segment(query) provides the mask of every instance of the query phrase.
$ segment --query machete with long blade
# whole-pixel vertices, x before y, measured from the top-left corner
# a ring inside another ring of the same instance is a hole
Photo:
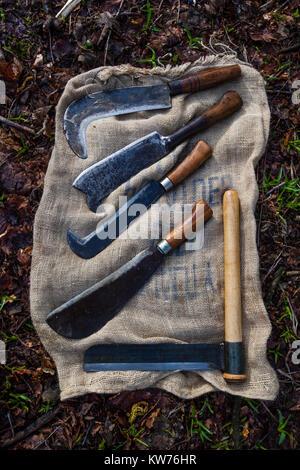
[[[193,120],[187,125],[171,135],[166,137],[161,136],[158,132],[153,132],[144,137],[139,139],[91,166],[85,170],[77,177],[73,183],[74,187],[86,193],[88,206],[92,211],[96,212],[99,202],[106,196],[122,184],[141,171],[159,160],[168,154],[178,145],[189,137],[211,126],[220,120],[229,116],[241,108],[243,103],[241,98],[237,92],[233,91],[228,91],[217,103],[208,109],[200,116]]]
[[[245,381],[242,335],[242,316],[240,284],[240,260],[239,237],[239,202],[237,192],[230,190],[225,192],[223,200],[224,242],[224,260],[225,266],[224,273],[225,295],[225,343],[187,344],[161,343],[143,344],[101,344],[90,347],[85,354],[83,367],[85,371],[90,372],[120,370],[124,371],[131,370],[207,370],[218,369],[222,370],[224,379],[229,382],[237,383]]]
[[[180,94],[194,92],[210,88],[229,80],[235,79],[241,75],[241,70],[239,65],[232,65],[223,67],[208,69],[194,75],[162,85],[133,87],[92,93],[77,100],[72,102],[65,111],[63,124],[66,137],[71,148],[78,157],[83,158],[87,158],[86,138],[86,130],[89,124],[94,121],[103,118],[111,116],[133,113],[138,111],[162,109],[170,108],[172,106],[170,97]]]
[[[141,215],[141,208],[146,210],[164,194],[171,189],[180,183],[194,171],[212,155],[212,148],[205,142],[200,140],[188,155],[160,181],[153,180],[143,187],[111,216],[91,233],[83,238],[78,237],[72,230],[68,230],[67,239],[69,245],[73,252],[82,258],[89,259],[99,253],[104,249],[123,232],[125,231],[131,222]]]
[[[156,270],[169,252],[180,245],[186,238],[191,236],[203,218],[206,222],[212,215],[212,210],[204,201],[198,201],[193,208],[192,214],[183,221],[181,225],[172,230],[167,236],[154,247],[142,251],[131,260],[110,275],[54,310],[48,315],[46,321],[57,333],[67,338],[78,339],[86,337],[96,332],[115,316],[132,296],[140,289]]]

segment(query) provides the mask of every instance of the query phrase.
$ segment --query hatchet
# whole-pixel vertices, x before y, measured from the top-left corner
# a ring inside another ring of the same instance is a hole
[[[189,344],[160,343],[128,344],[99,344],[91,347],[85,352],[83,368],[88,372],[119,370],[125,371],[130,370],[209,370],[218,369],[222,370],[224,379],[229,382],[238,383],[245,380],[242,334],[241,295],[240,288],[240,260],[239,237],[239,202],[237,192],[230,190],[225,192],[223,199],[224,253],[225,316],[225,343]]]
[[[80,339],[88,336],[96,332],[115,316],[132,296],[142,287],[164,260],[166,255],[181,244],[186,238],[192,236],[203,220],[207,221],[212,215],[212,209],[203,201],[198,201],[194,206],[192,212],[179,226],[174,228],[167,236],[154,247],[142,251],[116,271],[49,313],[46,319],[47,323],[59,334],[67,338]]]
[[[138,111],[170,108],[172,106],[171,101],[171,97],[179,94],[190,93],[210,88],[226,81],[239,77],[242,73],[239,65],[228,66],[208,69],[197,74],[167,83],[161,85],[132,87],[92,93],[72,102],[65,111],[63,124],[66,137],[71,148],[78,157],[83,158],[87,158],[86,138],[86,130],[89,124],[95,120],[111,116],[133,113]]]
[[[189,154],[160,181],[153,180],[140,189],[137,193],[118,209],[119,210],[101,224],[97,226],[97,229],[83,238],[78,237],[72,230],[68,230],[67,239],[69,245],[73,252],[84,259],[88,259],[96,255],[102,251],[128,227],[142,212],[141,207],[145,211],[164,194],[180,183],[210,157],[212,153],[211,147],[205,142],[200,140]]]
[[[175,147],[188,138],[209,127],[220,120],[229,116],[241,108],[242,104],[242,100],[238,93],[234,91],[227,91],[217,103],[208,109],[201,115],[179,130],[170,136],[164,137],[157,132],[153,132],[140,139],[139,139],[91,166],[85,170],[77,177],[73,183],[74,187],[86,193],[88,206],[92,211],[96,212],[99,202],[106,196],[122,184],[141,171],[159,160],[171,152]]]

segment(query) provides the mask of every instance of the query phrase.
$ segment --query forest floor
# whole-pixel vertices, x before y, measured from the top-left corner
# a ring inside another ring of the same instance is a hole
[[[297,293],[299,298],[299,264],[299,181],[297,171],[300,150],[299,123],[299,100],[296,95],[299,76],[299,5],[297,1],[215,0],[208,1],[158,0],[84,0],[69,15],[58,20],[54,17],[65,1],[7,0],[0,2],[0,79],[6,83],[6,104],[0,104],[0,115],[10,121],[0,126],[0,339],[6,344],[7,360],[0,368],[0,446],[7,449],[80,449],[119,450],[124,449],[190,451],[201,449],[299,449],[299,425],[300,397],[299,366],[292,362],[293,347],[299,336],[296,306]],[[44,177],[53,147],[55,108],[67,82],[71,77],[97,66],[130,63],[135,66],[148,68],[166,64],[182,64],[208,54],[207,46],[215,44],[216,52],[222,52],[218,43],[224,44],[237,53],[238,58],[253,65],[264,77],[271,114],[271,130],[266,150],[257,167],[257,181],[260,189],[256,212],[261,282],[264,300],[272,325],[272,332],[267,345],[268,358],[278,375],[280,390],[275,401],[240,399],[221,392],[214,392],[192,400],[183,400],[156,388],[109,395],[91,394],[60,402],[55,365],[44,349],[31,322],[29,307],[29,289],[33,220],[42,195]],[[22,128],[12,127],[18,123]]]

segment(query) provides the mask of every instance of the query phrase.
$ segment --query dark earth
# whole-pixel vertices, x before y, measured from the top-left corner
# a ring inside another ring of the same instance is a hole
[[[300,9],[297,1],[239,1],[127,0],[81,1],[67,17],[54,18],[65,1],[7,0],[0,2],[0,79],[6,83],[6,104],[0,104],[1,125],[0,130],[0,339],[6,343],[7,361],[0,368],[0,447],[12,450],[56,449],[125,450],[129,449],[187,451],[207,449],[299,449],[300,376],[294,347],[299,339],[299,281],[299,181],[297,174],[300,148],[299,119],[299,23]],[[224,50],[220,43],[235,52],[238,58],[253,65],[264,77],[271,114],[271,130],[266,150],[258,165],[256,173],[260,192],[256,211],[261,283],[264,301],[272,324],[272,332],[267,345],[268,359],[277,373],[281,389],[275,401],[250,400],[216,392],[191,400],[183,400],[157,389],[151,389],[108,395],[91,394],[60,402],[55,365],[43,348],[31,322],[29,307],[29,289],[33,220],[43,192],[43,181],[54,143],[54,126],[55,108],[68,80],[79,73],[100,66],[126,63],[145,68],[193,61],[210,53],[208,47],[219,53]]]

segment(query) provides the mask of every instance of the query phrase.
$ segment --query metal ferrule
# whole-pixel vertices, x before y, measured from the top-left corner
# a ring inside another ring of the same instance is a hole
[[[225,341],[224,346],[225,368],[225,372],[236,375],[244,374],[245,367],[244,363],[244,359],[243,342],[229,342]]]
[[[171,180],[167,177],[166,177],[160,181],[160,183],[163,187],[165,191],[166,191],[170,190],[173,186],[173,184]]]
[[[157,244],[157,248],[162,254],[166,254],[170,252],[172,249],[171,245],[165,240],[163,240]]]

